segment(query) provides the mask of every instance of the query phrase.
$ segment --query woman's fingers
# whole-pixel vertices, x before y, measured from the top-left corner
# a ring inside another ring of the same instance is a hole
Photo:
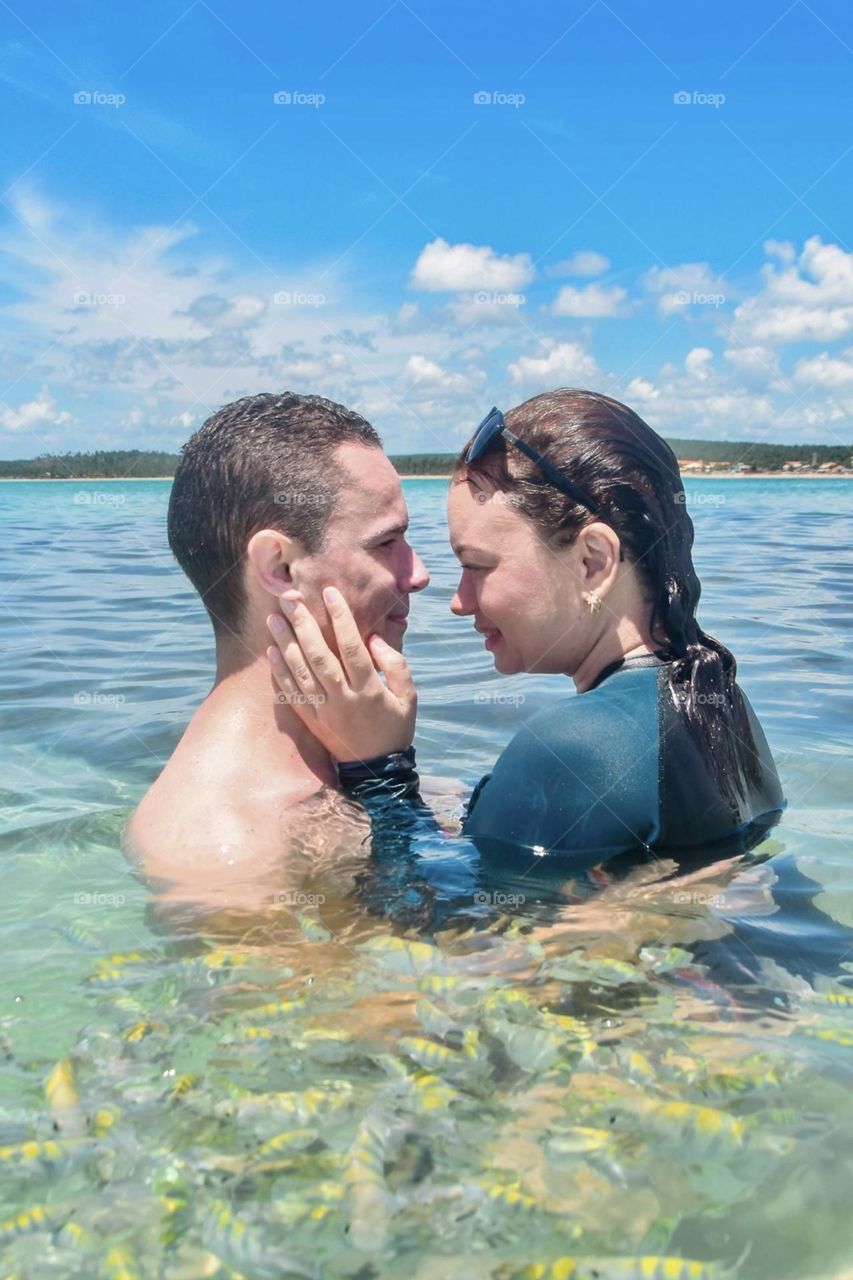
[[[385,675],[388,690],[406,707],[416,703],[416,690],[410,669],[403,655],[378,636],[372,635],[369,641],[370,652],[380,671]]]
[[[272,674],[279,690],[277,702],[290,706],[305,723],[310,724],[316,717],[317,698],[324,696],[316,694],[316,685],[314,693],[304,690],[291,676],[290,670],[278,647],[270,646],[266,651]]]
[[[319,626],[303,602],[282,595],[281,603],[286,622],[290,625],[302,658],[319,685],[328,689],[338,689],[343,684],[344,674],[340,662],[328,645]],[[288,647],[284,648],[284,656],[298,682],[299,678]]]
[[[315,704],[320,696],[321,688],[307,660],[298,638],[287,620],[277,613],[267,617],[267,624],[276,642],[279,655],[283,663],[294,694],[300,695],[302,703]]]
[[[370,654],[358,630],[356,623],[344,597],[336,588],[329,586],[323,590],[323,600],[332,623],[342,664],[351,688],[359,692],[371,678],[375,677],[375,667]]]

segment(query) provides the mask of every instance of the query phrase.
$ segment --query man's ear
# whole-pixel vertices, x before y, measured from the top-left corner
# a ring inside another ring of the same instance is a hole
[[[295,563],[305,554],[300,542],[277,530],[265,529],[257,532],[251,537],[246,550],[247,571],[261,588],[276,598],[286,589],[293,587],[293,571]]]

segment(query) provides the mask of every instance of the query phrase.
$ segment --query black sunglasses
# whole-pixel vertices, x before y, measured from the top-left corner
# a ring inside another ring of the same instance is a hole
[[[494,406],[480,424],[475,432],[464,459],[465,464],[472,463],[488,451],[499,437],[503,437],[514,445],[539,467],[546,478],[553,486],[585,507],[592,513],[596,513],[600,506],[586,491],[572,483],[562,471],[552,465],[548,460],[518,437],[506,427],[504,417],[501,411]]]

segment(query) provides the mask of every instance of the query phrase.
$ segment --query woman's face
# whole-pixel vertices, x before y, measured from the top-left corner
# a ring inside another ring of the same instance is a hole
[[[448,521],[451,544],[463,571],[450,607],[455,615],[472,617],[475,628],[484,635],[486,649],[492,653],[496,669],[503,674],[538,672],[573,674],[590,645],[588,608],[582,594],[588,587],[582,539],[557,550],[542,542],[532,522],[509,504],[505,493],[490,488],[478,476],[476,480],[453,480],[448,497]]]

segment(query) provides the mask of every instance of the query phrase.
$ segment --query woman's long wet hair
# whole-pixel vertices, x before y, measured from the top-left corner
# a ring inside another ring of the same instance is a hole
[[[537,465],[502,437],[470,465],[464,462],[467,444],[456,466],[458,472],[484,475],[552,546],[564,546],[574,541],[583,526],[599,519],[611,526],[620,538],[623,557],[634,566],[651,604],[651,635],[657,647],[668,655],[670,692],[722,793],[734,806],[747,787],[758,783],[758,758],[744,703],[735,682],[736,660],[727,648],[700,628],[696,615],[701,589],[691,558],[694,531],[676,458],[669,446],[630,408],[607,396],[583,390],[561,389],[531,398],[505,414],[506,426],[553,464],[600,505],[595,514],[550,484]]]

